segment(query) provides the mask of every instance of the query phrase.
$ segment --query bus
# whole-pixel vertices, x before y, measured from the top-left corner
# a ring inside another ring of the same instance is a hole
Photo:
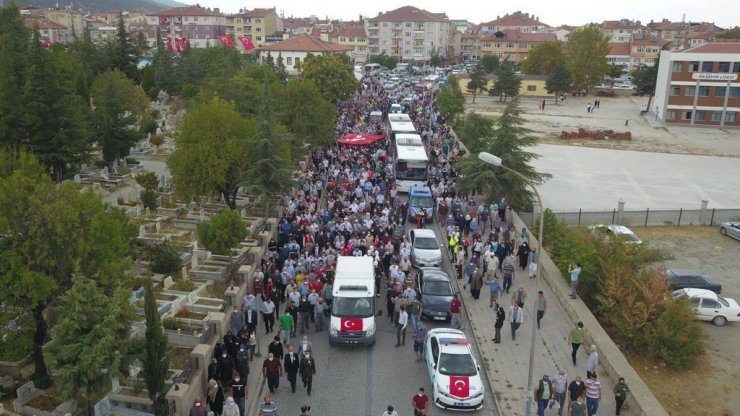
[[[394,114],[389,114],[389,128],[391,143],[395,143],[395,138],[397,134],[417,134],[416,128],[413,123],[407,115],[403,114],[406,118],[398,118],[395,116],[401,116],[402,113],[396,113]]]
[[[363,69],[366,75],[369,76],[375,76],[379,74],[381,67],[381,65],[376,63],[372,63],[364,66]]]
[[[408,192],[413,186],[426,186],[428,175],[428,166],[429,160],[422,140],[420,136],[416,134],[397,134],[395,148],[395,164],[394,168],[396,188],[399,192]]]

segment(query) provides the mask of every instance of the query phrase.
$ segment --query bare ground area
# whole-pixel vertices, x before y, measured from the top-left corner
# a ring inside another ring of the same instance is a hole
[[[592,103],[597,97],[569,97],[562,103],[554,106],[552,98],[547,99],[547,103],[544,111],[538,108],[541,98],[522,97],[520,103],[525,112],[526,126],[534,131],[535,135],[541,138],[543,143],[583,146],[653,152],[719,156],[740,157],[740,130],[709,128],[662,126],[656,122],[652,113],[644,117],[639,116],[640,105],[647,104],[647,97],[626,96],[614,98],[598,97],[601,101],[600,108],[591,113],[586,113],[587,104]],[[562,131],[576,131],[580,128],[598,130],[631,131],[633,140],[629,142],[582,140],[562,140],[558,138]],[[471,103],[471,97],[467,97],[466,109],[488,115],[500,115],[506,105],[496,97],[478,96],[475,103]],[[625,120],[629,120],[629,125],[625,127]]]
[[[636,355],[628,357],[629,361],[671,415],[740,415],[740,395],[738,391],[737,373],[740,368],[740,358],[738,354],[740,342],[740,322],[729,323],[723,327],[717,327],[709,323],[702,322],[701,326],[706,338],[706,355],[693,369],[681,372],[672,371]],[[721,284],[723,296],[740,300],[740,271],[738,267],[740,255],[740,242],[720,235],[718,227],[697,227],[692,226],[633,229],[637,234],[652,247],[661,249],[675,258],[665,262],[668,268],[684,267],[696,270],[708,275]]]

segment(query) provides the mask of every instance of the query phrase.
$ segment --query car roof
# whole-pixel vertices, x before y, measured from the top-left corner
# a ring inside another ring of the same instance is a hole
[[[432,281],[438,281],[451,282],[450,277],[446,273],[440,272],[425,272],[424,275],[424,280],[425,282]]]
[[[706,289],[691,288],[681,289],[675,292],[681,292],[685,293],[689,297],[708,297],[713,299],[717,299],[719,297],[716,293]]]
[[[668,272],[670,272],[677,276],[703,276],[702,274],[690,269],[680,268],[676,268],[678,269],[669,269]]]
[[[629,228],[625,227],[626,226],[612,224],[607,227],[616,234],[634,234]]]
[[[412,230],[416,238],[417,237],[436,238],[436,236],[433,230],[427,229],[416,229]]]
[[[471,353],[469,345],[469,341],[463,332],[455,329],[447,328],[438,328],[428,331],[440,341],[439,344],[440,351],[447,353],[458,354],[469,354]],[[458,340],[458,342],[465,342],[460,344],[456,343],[441,342],[446,339],[449,340]]]

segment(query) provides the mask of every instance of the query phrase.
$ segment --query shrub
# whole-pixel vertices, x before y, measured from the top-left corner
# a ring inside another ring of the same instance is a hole
[[[176,281],[171,288],[173,290],[185,292],[190,292],[196,289],[195,285],[191,280],[187,279],[181,279],[177,281]]]
[[[149,141],[152,146],[158,147],[165,143],[165,138],[163,134],[158,134],[156,135],[152,135]]]
[[[197,230],[199,239],[207,249],[215,254],[224,255],[228,254],[230,249],[236,245],[247,236],[248,232],[238,212],[228,208],[214,216],[208,221],[203,222],[198,225]]]
[[[175,318],[173,317],[169,317],[162,320],[163,329],[174,330],[182,329],[183,325]]]
[[[152,272],[157,273],[168,274],[178,272],[182,264],[178,250],[166,241],[163,243],[150,246],[145,254],[145,259],[151,263],[150,268]]]
[[[159,184],[159,180],[155,172],[148,172],[137,175],[136,180],[137,184],[148,190],[156,190]]]
[[[157,200],[156,193],[152,190],[146,189],[140,192],[140,199],[143,205],[151,210],[157,209]]]
[[[94,164],[98,169],[102,169],[109,165],[108,162],[107,162],[103,160],[96,160],[95,159]]]
[[[140,164],[140,161],[139,161],[132,157],[128,157],[125,159],[127,164],[131,164],[136,165]]]
[[[656,358],[664,360],[669,365],[678,369],[685,369],[691,367],[704,352],[702,340],[703,335],[702,330],[695,318],[694,311],[688,300],[675,300],[669,297],[662,305],[662,309],[655,327],[648,335],[649,350]]]

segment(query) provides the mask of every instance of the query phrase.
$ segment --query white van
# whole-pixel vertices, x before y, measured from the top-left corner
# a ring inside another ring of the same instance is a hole
[[[373,111],[370,113],[369,120],[371,122],[382,122],[383,118],[383,113],[380,111]]]
[[[370,257],[339,256],[337,262],[333,290],[333,300],[331,312],[329,338],[330,344],[354,345],[373,345],[375,341],[376,324],[375,319],[375,283],[374,260]]]

